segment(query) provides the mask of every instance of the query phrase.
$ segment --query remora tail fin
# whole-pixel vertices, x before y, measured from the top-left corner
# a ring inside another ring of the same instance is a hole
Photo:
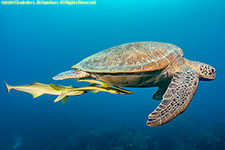
[[[10,93],[10,91],[12,88],[12,86],[11,86],[4,81],[3,81],[5,85],[6,89],[7,87],[7,92]]]

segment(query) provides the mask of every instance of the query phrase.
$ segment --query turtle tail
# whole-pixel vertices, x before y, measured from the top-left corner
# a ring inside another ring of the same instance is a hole
[[[60,80],[74,78],[78,78],[78,79],[82,78],[86,78],[90,77],[90,73],[84,72],[86,71],[82,71],[75,69],[73,70],[71,70],[60,73],[53,77],[54,80]]]

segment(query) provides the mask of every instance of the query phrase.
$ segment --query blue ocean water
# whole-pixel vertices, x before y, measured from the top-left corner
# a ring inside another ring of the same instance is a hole
[[[59,81],[54,81],[51,77],[60,72],[69,70],[71,66],[88,56],[107,48],[128,42],[145,41],[156,41],[172,43],[180,46],[183,50],[186,58],[207,63],[215,67],[217,72],[217,79],[209,82],[201,81],[192,102],[185,112],[167,124],[157,127],[149,127],[145,124],[149,113],[155,109],[159,102],[151,99],[157,88],[125,88],[136,93],[132,95],[114,95],[107,93],[88,94],[77,97],[70,97],[65,104],[54,103],[55,96],[46,95],[33,99],[31,95],[22,92],[14,91],[8,94],[2,81],[0,85],[0,150],[166,150],[198,150],[203,149],[220,150],[225,148],[225,107],[224,88],[225,82],[224,78],[225,32],[225,1],[221,0],[208,1],[204,0],[104,0],[98,0],[96,5],[0,5],[0,81],[4,80],[13,85],[21,85],[37,82],[79,86],[86,84],[77,83],[74,79]]]

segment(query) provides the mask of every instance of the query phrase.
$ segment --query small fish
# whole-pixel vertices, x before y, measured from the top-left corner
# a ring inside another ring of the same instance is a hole
[[[113,86],[109,84],[105,83],[101,81],[93,80],[76,80],[79,82],[88,82],[93,84],[85,87],[77,88],[74,90],[90,90],[94,93],[96,93],[100,91],[108,92],[114,94],[133,94],[133,92],[120,88]],[[95,85],[98,84],[100,85]]]
[[[55,102],[62,101],[62,103],[65,103],[69,95],[70,96],[76,96],[84,94],[91,90],[92,93],[96,93],[102,91],[102,92],[106,92],[114,94],[133,94],[133,92],[116,87],[113,86],[103,82],[94,80],[78,80],[81,81],[92,83],[91,85],[77,88],[78,87],[68,86],[61,86],[53,84],[46,84],[35,82],[31,84],[27,85],[13,86],[10,85],[5,82],[4,83],[9,93],[11,89],[24,92],[29,93],[34,97],[32,98],[36,98],[44,94],[54,95],[58,95],[58,97],[53,101]]]
[[[58,101],[62,100],[62,103],[65,103],[66,99],[67,101],[68,96],[76,96],[81,95],[88,92],[85,90],[81,90],[77,91],[73,90],[71,90],[75,88],[71,86],[60,86],[52,84],[44,84],[36,82],[33,83],[29,85],[13,86],[10,85],[5,82],[4,82],[9,94],[11,89],[19,91],[23,91],[24,92],[29,93],[34,97],[32,98],[36,98],[44,94],[55,95],[59,95],[54,101],[54,102],[58,102]]]

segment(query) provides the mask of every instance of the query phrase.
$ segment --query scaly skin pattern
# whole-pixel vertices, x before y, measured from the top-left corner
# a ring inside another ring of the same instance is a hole
[[[180,57],[175,60],[175,62],[166,70],[168,77],[168,78],[172,78],[170,83],[162,97],[162,101],[156,109],[148,116],[148,120],[146,124],[150,126],[158,126],[166,123],[173,119],[180,114],[185,111],[188,106],[190,103],[197,89],[199,81],[200,78],[205,79],[212,80],[216,78],[216,74],[215,70],[212,66],[202,63],[188,60],[184,58]],[[204,67],[205,70],[201,69]]]
[[[164,124],[168,122],[177,116],[185,110],[191,101],[194,95],[198,85],[199,80],[199,76],[198,72],[194,69],[182,63],[184,62],[182,58],[177,60],[178,61],[167,70],[172,77],[171,81],[169,85],[162,98],[162,101],[156,109],[150,114],[148,118],[147,125],[152,126],[158,126]]]
[[[86,78],[90,77],[90,73],[87,73],[87,72],[76,69],[72,70],[70,70],[63,72],[62,72],[53,77],[54,80],[59,80],[68,79],[75,78],[79,79]]]

